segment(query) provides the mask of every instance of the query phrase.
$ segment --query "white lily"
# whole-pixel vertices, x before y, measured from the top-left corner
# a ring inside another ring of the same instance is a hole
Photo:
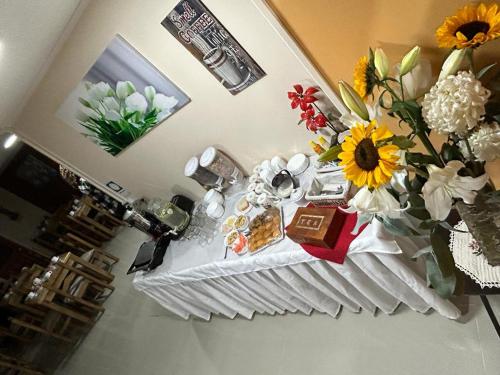
[[[99,101],[105,98],[106,97],[111,96],[113,95],[113,91],[109,84],[108,84],[104,82],[100,82],[90,86],[88,90],[88,95],[90,100],[95,101]]]
[[[153,108],[161,112],[165,111],[169,111],[177,105],[178,101],[175,97],[171,96],[167,96],[163,94],[159,93],[154,96],[153,103],[152,101]]]
[[[440,74],[438,80],[443,79],[450,75],[454,75],[460,67],[464,59],[467,52],[467,48],[463,48],[461,49],[457,49],[450,53],[450,54],[446,59],[442,66]]]
[[[117,100],[113,97],[107,97],[103,99],[103,103],[107,110],[112,111],[117,111],[117,113],[120,109],[120,106]]]
[[[131,95],[136,91],[135,87],[132,82],[128,81],[118,81],[116,85],[116,94],[118,98],[123,100],[124,99]]]
[[[477,191],[484,187],[488,180],[489,176],[484,174],[476,178],[468,176],[459,176],[458,171],[465,166],[461,161],[451,160],[444,168],[440,168],[434,165],[428,165],[427,168],[429,174],[429,178],[422,188],[423,197],[425,201],[425,206],[430,215],[433,220],[445,220],[452,208],[453,198],[461,198],[465,203],[470,204],[474,203]]]
[[[381,79],[382,79],[386,78],[389,72],[389,61],[385,53],[381,48],[377,48],[375,51],[374,56],[374,61],[375,67],[377,70]]]
[[[125,104],[128,112],[138,112],[143,113],[146,111],[148,104],[145,97],[141,94],[137,92],[135,92],[129,96],[125,99]]]
[[[156,91],[154,87],[152,86],[147,86],[144,88],[144,92],[147,99],[150,103],[153,101],[156,94]]]
[[[344,211],[351,213],[356,212],[361,215],[369,215],[373,217],[375,214],[395,218],[399,218],[401,213],[409,207],[401,208],[400,203],[389,193],[385,187],[380,187],[371,191],[367,186],[363,186],[357,193],[348,203],[349,207]]]
[[[401,62],[401,75],[404,76],[416,67],[420,59],[420,54],[421,50],[419,46],[416,46],[406,54],[403,58]]]
[[[382,116],[381,107],[377,101],[373,106],[366,104],[365,105],[368,112],[369,120],[364,120],[360,117],[354,112],[347,113],[342,115],[339,120],[346,126],[350,129],[351,127],[361,124],[368,125],[372,120],[376,120],[379,124]]]
[[[156,121],[159,123],[160,122],[172,114],[173,113],[169,110],[165,110],[158,113]]]
[[[113,110],[109,110],[108,112],[107,110],[104,116],[106,120],[113,121],[119,121],[121,118],[120,114],[117,111]]]
[[[405,100],[411,99],[415,99],[423,95],[428,92],[433,83],[432,80],[432,72],[431,65],[429,61],[425,59],[421,59],[417,65],[409,72],[402,77],[403,91]],[[395,78],[399,80],[400,71],[400,67],[399,65],[396,66],[397,74]]]
[[[339,81],[339,89],[342,99],[344,103],[351,111],[355,113],[361,118],[368,121],[369,117],[368,112],[365,104],[362,99],[359,95],[350,85],[343,81]]]

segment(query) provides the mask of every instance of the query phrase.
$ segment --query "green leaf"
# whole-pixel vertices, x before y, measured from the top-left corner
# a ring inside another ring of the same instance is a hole
[[[397,146],[401,149],[408,149],[414,147],[416,144],[406,136],[395,136],[393,137],[392,138],[392,143]]]
[[[91,104],[86,100],[80,97],[79,96],[78,100],[81,104],[88,108],[92,108]]]
[[[331,147],[326,151],[319,156],[318,160],[321,162],[325,162],[332,161],[338,159],[338,156],[342,149],[341,145],[336,145]]]
[[[446,163],[452,160],[462,160],[462,155],[459,148],[455,145],[452,145],[447,143],[443,143],[440,153],[443,159]]]
[[[424,220],[419,224],[419,228],[421,229],[425,229],[427,230],[432,229],[437,225],[440,223],[438,221],[430,220]]]
[[[421,249],[416,252],[415,253],[410,259],[412,260],[416,260],[421,256],[427,254],[432,253],[432,246],[428,246]]]
[[[387,217],[376,216],[377,219],[383,223],[386,230],[392,234],[396,236],[408,236],[419,235],[419,233],[414,230],[406,225],[403,221],[399,219],[395,219]]]
[[[497,65],[497,62],[496,62],[482,68],[476,75],[476,79],[480,79],[490,70],[495,66]]]
[[[433,253],[437,264],[442,273],[443,277],[449,277],[454,274],[455,270],[455,265],[453,257],[451,252],[449,248],[449,231],[442,227],[438,225],[433,228],[430,235],[431,244],[433,249]]]
[[[407,163],[412,164],[424,164],[422,165],[434,164],[435,162],[433,157],[429,155],[427,155],[420,153],[410,152],[406,152],[405,155]]]
[[[412,191],[409,195],[408,200],[410,202],[411,206],[406,212],[406,213],[419,219],[424,221],[430,219],[430,215],[426,208],[425,207],[425,202],[423,198],[419,195],[413,192]]]
[[[437,294],[446,299],[450,298],[453,294],[456,284],[456,277],[454,272],[448,276],[444,276],[442,272],[433,255],[429,253],[425,255],[426,265],[426,271],[428,283],[434,288]]]

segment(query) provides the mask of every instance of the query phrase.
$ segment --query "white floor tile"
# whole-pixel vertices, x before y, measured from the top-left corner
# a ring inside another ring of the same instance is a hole
[[[125,274],[139,246],[145,239],[144,235],[132,229],[125,229],[107,248],[122,259],[114,271],[116,291],[106,303],[106,312],[76,352],[57,373],[67,375],[91,374],[150,375],[219,375],[223,374],[282,375],[362,374],[447,375],[498,375],[500,371],[500,342],[478,298],[472,298],[469,312],[464,318],[465,324],[448,320],[435,313],[425,315],[414,312],[402,305],[393,316],[379,314],[374,317],[369,313],[354,314],[344,311],[338,320],[316,312],[309,317],[299,313],[273,316],[256,315],[251,321],[241,318],[233,320],[215,316],[208,322],[193,319],[185,321],[166,311],[152,300],[133,289],[131,276]],[[500,296],[490,297],[493,308],[500,315]]]

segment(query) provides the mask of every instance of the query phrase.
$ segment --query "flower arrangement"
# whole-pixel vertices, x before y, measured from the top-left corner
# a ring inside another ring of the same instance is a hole
[[[314,87],[309,87],[305,89],[299,84],[295,84],[293,87],[294,91],[290,91],[287,93],[292,109],[299,109],[302,111],[300,115],[299,125],[305,122],[307,130],[317,133],[319,129],[329,128],[335,137],[340,131],[345,130],[343,126],[337,122],[338,119],[331,113],[325,114],[318,105],[319,98],[315,94],[319,93],[319,89]],[[337,144],[336,140],[333,144]]]
[[[448,247],[449,230],[453,230],[446,220],[454,204],[458,201],[473,204],[477,194],[486,190],[489,178],[484,169],[485,162],[500,158],[500,107],[498,103],[500,75],[488,80],[489,87],[481,79],[492,72],[496,63],[476,71],[474,64],[474,51],[484,44],[500,37],[500,12],[497,5],[478,4],[466,6],[444,22],[435,32],[439,47],[452,48],[443,64],[437,81],[433,85],[430,64],[421,58],[421,49],[417,45],[404,56],[391,72],[389,59],[382,49],[372,50],[358,61],[354,70],[353,86],[343,81],[339,82],[340,94],[350,113],[341,117],[341,121],[350,128],[350,133],[340,145],[335,145],[319,160],[339,159],[346,178],[360,189],[349,203],[349,212],[358,212],[358,225],[376,219],[382,222],[387,230],[396,235],[430,237],[430,245],[415,254],[425,258],[428,280],[440,295],[449,298],[455,290],[457,281],[453,258]],[[381,109],[398,120],[401,128],[409,130],[405,136],[395,135],[380,123]],[[447,139],[438,150],[428,138],[431,131],[446,135]],[[427,152],[413,151],[418,139]]]
[[[144,135],[153,127],[171,114],[178,101],[175,97],[167,96],[161,93],[156,93],[156,89],[152,86],[145,87],[144,94],[137,92],[131,81],[118,81],[115,90],[107,83],[103,82],[93,83],[85,82],[86,95],[78,98],[82,108],[83,117],[78,123],[88,131],[87,136],[94,138],[101,147],[113,155],[116,155],[129,145]]]

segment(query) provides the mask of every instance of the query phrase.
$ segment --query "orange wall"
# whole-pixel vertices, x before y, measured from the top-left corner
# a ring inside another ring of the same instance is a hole
[[[436,47],[434,32],[446,16],[451,15],[459,8],[470,2],[459,0],[417,0],[411,1],[387,0],[266,0],[315,65],[333,87],[337,87],[337,83],[341,78],[352,84],[352,73],[353,67],[359,57],[367,54],[368,48],[382,47],[393,64],[397,63],[407,51],[417,44],[422,47],[424,56],[432,62],[434,75],[438,74],[442,60],[446,51]],[[476,65],[480,67],[494,61],[500,61],[500,39],[480,48]],[[496,186],[500,185],[500,163],[498,162],[488,168],[494,179]]]

